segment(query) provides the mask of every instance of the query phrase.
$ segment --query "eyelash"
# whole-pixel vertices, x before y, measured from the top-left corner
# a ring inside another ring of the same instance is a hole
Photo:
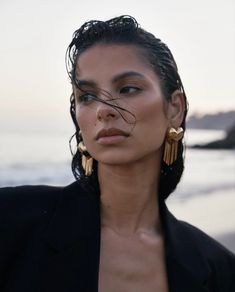
[[[83,93],[78,96],[78,100],[80,103],[84,103],[88,104],[97,99],[97,96],[94,94],[88,92],[84,92],[86,93]]]
[[[93,102],[93,101],[98,99],[96,95],[92,93],[88,92],[85,92],[78,95],[78,101],[81,103],[89,104],[89,103]],[[119,91],[119,95],[130,95],[128,96],[134,95],[141,91],[142,91],[142,89],[138,87],[134,86],[123,86]]]
[[[141,91],[142,91],[142,89],[138,87],[134,86],[125,86],[121,88],[120,93],[120,94],[124,94],[129,95],[135,94]],[[121,92],[124,91],[127,89],[130,90],[131,88],[131,93],[130,91],[128,92]],[[133,90],[135,91],[132,91]]]

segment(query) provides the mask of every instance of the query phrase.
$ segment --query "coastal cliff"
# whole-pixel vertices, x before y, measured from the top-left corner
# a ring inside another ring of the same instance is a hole
[[[227,112],[223,112],[215,114],[209,114],[202,116],[194,115],[188,118],[187,125],[188,128],[199,129],[209,129],[224,130],[226,131],[226,135],[224,139],[218,140],[211,142],[210,143],[193,145],[192,148],[211,149],[235,149],[235,111],[231,111]]]
[[[205,144],[197,145],[193,145],[192,148],[196,148],[211,149],[235,149],[235,123],[227,132],[226,136],[224,139],[218,140]]]

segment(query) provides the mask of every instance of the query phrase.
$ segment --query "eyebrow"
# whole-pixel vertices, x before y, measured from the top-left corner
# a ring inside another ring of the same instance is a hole
[[[76,79],[76,85],[80,88],[84,87],[85,86],[96,87],[97,85],[94,81],[88,80],[82,80]]]
[[[124,79],[130,77],[138,77],[145,78],[144,75],[138,72],[134,71],[129,71],[122,73],[116,76],[112,79],[112,83],[115,83],[122,79]]]
[[[111,82],[114,83],[116,83],[121,80],[130,77],[138,77],[145,78],[144,75],[138,72],[134,71],[128,71],[117,75],[113,78]],[[80,89],[81,88],[85,86],[94,87],[98,87],[96,82],[91,80],[81,80],[77,79],[76,82],[76,83]]]

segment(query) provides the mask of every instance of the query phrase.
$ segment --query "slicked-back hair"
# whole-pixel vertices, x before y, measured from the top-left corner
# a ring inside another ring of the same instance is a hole
[[[159,78],[162,91],[166,102],[170,101],[172,93],[176,90],[180,90],[184,96],[185,102],[185,107],[184,118],[181,126],[185,131],[185,122],[187,111],[187,100],[183,85],[181,81],[176,63],[172,54],[167,45],[150,33],[141,28],[137,22],[132,16],[124,15],[106,21],[92,20],[85,23],[77,30],[74,32],[72,40],[68,47],[66,54],[66,64],[69,77],[73,86],[77,85],[76,67],[79,57],[83,52],[92,47],[99,44],[108,44],[131,45],[141,50],[142,54],[149,65]],[[167,166],[162,159],[161,166],[160,176],[158,184],[158,192],[160,201],[166,199],[175,189],[181,178],[184,168],[184,146],[182,140],[178,144],[178,155],[177,159],[172,165]],[[97,175],[97,161],[94,161],[92,176],[86,177],[81,164],[81,153],[76,148],[72,161],[72,169],[74,176],[84,188],[91,188],[99,193],[99,185]],[[75,97],[73,92],[70,98],[70,113],[76,129],[75,135],[77,145],[81,140],[79,133],[80,130],[76,119],[75,106]]]

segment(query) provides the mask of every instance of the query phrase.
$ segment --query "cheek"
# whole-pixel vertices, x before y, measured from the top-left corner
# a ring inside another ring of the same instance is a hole
[[[76,111],[75,111],[77,123],[78,123],[79,127],[81,127],[81,125],[83,122],[83,116],[80,109],[79,110],[78,106],[76,106]]]
[[[76,120],[82,134],[83,138],[83,140],[85,140],[87,128],[88,124],[87,126],[87,116],[84,112],[84,111],[79,108],[76,107]]]
[[[144,138],[144,142],[149,145],[159,148],[163,143],[165,138],[165,134],[168,127],[168,120],[165,113],[165,104],[162,97],[158,98],[150,99],[144,103],[136,113],[137,118],[138,120],[136,125],[140,124],[139,125],[140,132]]]
[[[91,115],[89,114],[89,110],[85,107],[80,105],[76,105],[76,119],[78,124],[81,131],[84,132],[86,131],[86,129],[89,125],[88,121],[91,120]]]
[[[88,149],[89,147],[90,149],[90,142],[89,142],[92,138],[94,128],[95,124],[94,114],[91,113],[87,108],[83,107],[79,107],[77,108],[76,109],[76,119],[79,127],[82,134],[82,137],[84,142]]]
[[[137,119],[145,123],[145,122],[149,124],[149,126],[157,128],[161,126],[162,127],[167,127],[168,121],[165,112],[165,104],[163,99],[164,98],[160,96],[158,97],[150,98],[146,98],[144,102],[141,102],[136,110]]]

